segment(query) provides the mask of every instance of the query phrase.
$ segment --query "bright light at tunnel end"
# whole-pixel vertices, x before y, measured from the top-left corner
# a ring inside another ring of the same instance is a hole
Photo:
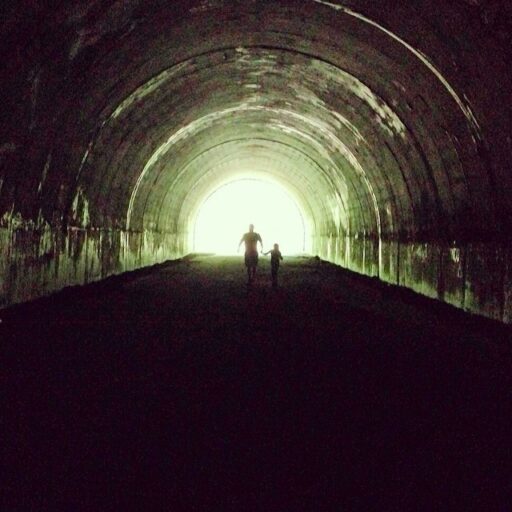
[[[272,249],[274,243],[278,243],[283,254],[300,254],[310,251],[308,240],[306,223],[297,203],[283,187],[274,183],[257,179],[237,179],[221,186],[207,197],[198,210],[193,231],[192,251],[231,255],[237,254],[238,245],[242,235],[249,230],[249,224],[254,224],[256,230],[262,237],[265,251]],[[241,246],[240,253],[244,252]]]

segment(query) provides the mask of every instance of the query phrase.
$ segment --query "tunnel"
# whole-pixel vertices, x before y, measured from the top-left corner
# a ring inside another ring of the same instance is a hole
[[[67,286],[82,284],[192,253],[194,224],[202,204],[217,188],[243,178],[273,182],[294,198],[307,226],[308,252],[348,269],[506,323],[512,318],[512,273],[510,239],[512,213],[510,81],[511,8],[508,2],[476,0],[399,2],[375,2],[363,0],[257,1],[188,0],[178,1],[83,1],[70,4],[59,2],[52,8],[26,1],[3,6],[1,87],[2,93],[0,156],[0,302],[3,307],[37,298]]]
[[[65,0],[52,2],[17,0],[0,5],[0,415],[3,511],[162,510],[210,511],[506,510],[510,508],[510,411],[512,407],[512,115],[512,4],[506,0]],[[284,258],[278,269],[262,254],[256,277],[247,284],[242,251],[235,250],[250,222],[263,237],[265,253],[277,242]]]

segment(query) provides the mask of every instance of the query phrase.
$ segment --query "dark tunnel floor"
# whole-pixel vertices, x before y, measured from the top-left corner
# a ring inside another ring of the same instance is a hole
[[[8,467],[3,510],[242,510],[289,511],[356,510],[454,510],[463,504],[465,510],[502,510],[503,500],[510,502],[512,366],[510,329],[415,295],[348,272],[314,258],[287,258],[281,270],[279,290],[270,289],[267,260],[262,262],[257,284],[247,292],[241,258],[200,256],[167,263],[80,288],[71,288],[48,298],[0,311],[2,394],[8,399],[2,414],[2,457]]]

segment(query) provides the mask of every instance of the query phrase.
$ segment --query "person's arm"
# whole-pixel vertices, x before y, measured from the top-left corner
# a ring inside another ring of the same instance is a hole
[[[245,235],[244,234],[240,240],[237,251],[239,251],[241,245],[244,240]]]
[[[263,244],[262,240],[261,235],[258,234],[258,240],[260,243],[261,249],[261,253],[263,253]]]

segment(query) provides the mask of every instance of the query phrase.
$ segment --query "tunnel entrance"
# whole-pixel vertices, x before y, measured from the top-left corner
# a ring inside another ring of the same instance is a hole
[[[512,323],[512,183],[509,165],[512,147],[510,106],[510,12],[490,5],[508,2],[402,2],[397,12],[396,2],[276,0],[272,2],[184,0],[180,2],[84,0],[78,12],[63,1],[56,8],[34,7],[27,17],[24,2],[12,2],[0,22],[0,38],[7,49],[0,76],[6,104],[0,124],[0,308],[40,297],[54,291],[181,258],[193,251],[233,252],[250,222],[262,234],[266,250],[279,241],[285,256],[303,250],[342,267],[500,321]],[[294,199],[302,218],[291,223],[302,228],[279,228],[285,200],[274,215],[267,195],[253,209],[269,216],[272,222],[221,201],[220,218],[213,215],[214,192],[234,180],[265,179],[282,187]]]
[[[299,254],[312,250],[307,232],[305,219],[297,203],[282,185],[261,179],[238,179],[224,184],[213,191],[199,207],[194,221],[192,247],[195,252],[212,252],[220,254],[235,254],[242,234],[248,230],[248,226],[252,223],[263,238],[265,250],[270,250],[274,243],[279,243],[281,250],[287,254]]]

